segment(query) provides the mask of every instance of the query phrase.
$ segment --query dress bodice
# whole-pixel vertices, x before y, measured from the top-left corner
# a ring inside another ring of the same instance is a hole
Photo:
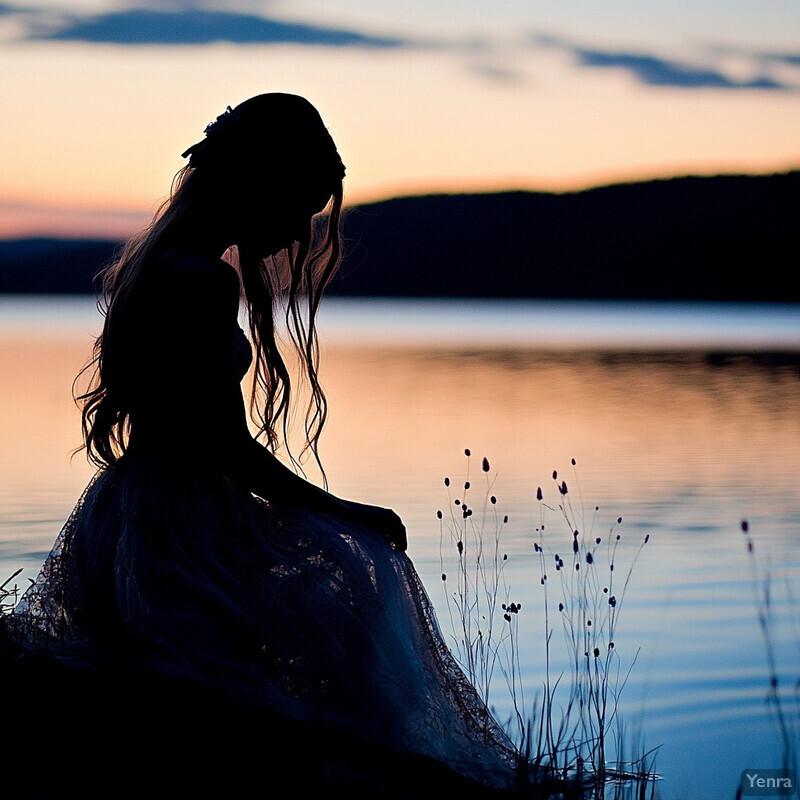
[[[124,305],[104,342],[104,380],[118,408],[129,416],[131,447],[158,451],[167,458],[194,461],[199,458],[218,465],[222,463],[224,450],[247,425],[240,383],[254,361],[248,337],[239,325],[240,284],[236,272],[227,264],[188,257],[181,259],[161,260],[149,265]]]

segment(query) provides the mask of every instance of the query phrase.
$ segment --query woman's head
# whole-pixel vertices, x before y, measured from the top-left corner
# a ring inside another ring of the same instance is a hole
[[[205,138],[182,153],[189,161],[195,198],[213,217],[205,222],[223,227],[227,238],[241,247],[255,247],[262,258],[308,236],[311,218],[325,208],[331,199],[340,203],[344,168],[334,143],[317,110],[304,98],[291,94],[271,93],[256,96],[225,112],[206,128]]]
[[[315,108],[304,97],[275,93],[258,95],[223,113],[205,129],[205,137],[182,153],[190,162],[178,172],[171,195],[148,227],[128,242],[119,259],[104,272],[105,327],[95,346],[93,386],[82,397],[85,441],[91,458],[99,464],[113,463],[126,448],[130,418],[110,379],[123,365],[109,365],[108,340],[125,336],[124,323],[134,289],[145,269],[158,269],[165,252],[176,249],[214,246],[218,258],[225,250],[240,272],[256,356],[251,411],[272,448],[286,443],[292,381],[277,342],[281,316],[297,354],[310,394],[305,423],[306,444],[317,457],[317,443],[327,415],[325,397],[317,380],[318,350],[315,321],[322,294],[339,265],[341,250],[339,232],[344,168],[334,143]]]

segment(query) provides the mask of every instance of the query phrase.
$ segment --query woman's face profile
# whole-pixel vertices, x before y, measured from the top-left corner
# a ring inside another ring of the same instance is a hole
[[[284,180],[257,181],[240,194],[239,213],[235,212],[238,242],[256,251],[263,258],[290,246],[295,242],[307,237],[312,218],[326,208],[332,196],[332,192],[320,179],[302,180],[288,178]]]

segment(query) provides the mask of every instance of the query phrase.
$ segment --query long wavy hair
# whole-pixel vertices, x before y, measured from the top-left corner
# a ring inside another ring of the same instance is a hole
[[[75,381],[88,372],[91,376],[87,390],[75,396],[82,409],[83,443],[90,461],[100,468],[117,464],[129,445],[131,416],[114,378],[120,365],[112,364],[110,343],[123,336],[131,298],[146,266],[156,260],[189,214],[212,195],[236,190],[238,181],[253,182],[254,167],[240,158],[248,140],[268,152],[279,145],[284,149],[278,155],[287,171],[293,168],[324,186],[325,208],[311,217],[305,231],[290,245],[265,259],[241,243],[228,250],[229,261],[238,268],[255,357],[250,406],[251,418],[273,452],[283,447],[297,468],[301,465],[288,446],[294,386],[280,344],[282,325],[299,362],[299,374],[307,382],[308,401],[304,417],[305,442],[299,458],[310,450],[324,477],[317,445],[327,418],[327,401],[319,380],[319,350],[316,319],[322,297],[341,260],[340,218],[342,213],[344,168],[316,110],[301,97],[274,94],[257,96],[222,115],[206,129],[206,138],[185,152],[192,160],[176,174],[169,197],[160,207],[149,225],[128,241],[115,261],[102,272],[103,289],[98,305],[105,318],[103,331],[94,343],[93,357]],[[279,137],[264,128],[279,125],[282,117],[288,124]],[[269,169],[254,172],[268,176]]]

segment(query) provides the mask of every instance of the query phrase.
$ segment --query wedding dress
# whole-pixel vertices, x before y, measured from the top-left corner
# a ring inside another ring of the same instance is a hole
[[[380,533],[337,516],[264,501],[234,482],[177,453],[145,448],[127,453],[115,467],[99,470],[71,514],[36,580],[25,593],[8,623],[12,636],[26,652],[42,653],[72,667],[99,669],[122,662],[162,675],[194,681],[249,709],[262,709],[302,723],[323,723],[399,752],[429,756],[484,784],[509,787],[515,780],[515,756],[511,743],[478,696],[446,646],[429,599],[407,554],[393,550]],[[237,326],[227,351],[240,378],[250,363],[249,344]]]

